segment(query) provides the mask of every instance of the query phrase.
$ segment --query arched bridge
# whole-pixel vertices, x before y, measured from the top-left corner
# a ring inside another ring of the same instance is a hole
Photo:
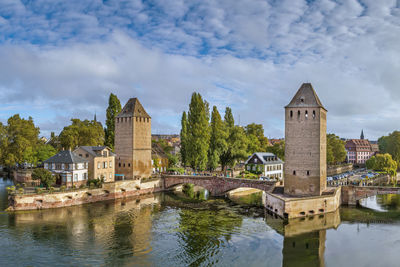
[[[188,183],[203,187],[209,191],[211,196],[223,196],[228,192],[234,189],[241,188],[252,188],[259,189],[264,191],[271,192],[275,188],[276,182],[272,181],[252,180],[248,179],[228,178],[224,177],[208,176],[197,176],[175,175],[163,175],[162,177],[164,181],[164,189],[168,190],[178,185]]]
[[[390,194],[400,194],[400,187],[390,187],[368,186],[342,186],[342,204],[355,205],[356,205],[359,200],[369,197],[377,195]]]

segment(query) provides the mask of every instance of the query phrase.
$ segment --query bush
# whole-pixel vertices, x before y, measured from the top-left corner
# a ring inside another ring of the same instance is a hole
[[[95,186],[94,182],[90,182],[89,186],[90,188],[94,188]]]
[[[167,172],[175,172],[179,174],[184,174],[185,171],[184,168],[172,167],[174,168],[169,168],[168,167]]]
[[[24,189],[23,188],[19,188],[18,191],[18,193],[22,195],[23,193],[24,195]]]
[[[45,169],[41,168],[37,168],[33,170],[32,175],[32,179],[35,180],[40,180],[43,185],[47,188],[48,188],[56,182],[56,177],[52,175],[53,174],[49,171]]]
[[[104,178],[100,178],[102,179],[91,179],[87,180],[87,184],[88,186],[97,187],[101,187],[104,181]]]
[[[55,188],[54,187],[50,187],[49,190],[49,192],[50,194],[54,192]]]
[[[63,184],[60,188],[61,193],[62,192],[65,192],[66,190],[66,186],[64,185]]]
[[[42,188],[36,187],[35,189],[35,193],[40,194],[42,193]]]
[[[15,192],[15,186],[10,186],[12,187],[7,187],[6,189],[8,194],[14,194]]]
[[[81,189],[82,189],[86,186],[83,184],[82,184],[78,187]]]

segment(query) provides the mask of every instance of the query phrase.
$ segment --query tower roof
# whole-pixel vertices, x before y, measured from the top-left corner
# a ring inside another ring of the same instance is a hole
[[[123,117],[136,117],[151,118],[145,110],[137,98],[130,98],[121,111],[121,112],[116,116],[120,118]]]
[[[312,83],[303,83],[291,101],[285,108],[310,107],[308,108],[322,108],[326,110],[324,106],[322,104],[311,84]]]

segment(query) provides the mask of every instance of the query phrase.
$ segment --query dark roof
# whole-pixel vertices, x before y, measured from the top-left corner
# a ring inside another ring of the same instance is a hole
[[[93,156],[97,156],[96,151],[100,151],[106,148],[109,150],[111,155],[115,155],[108,146],[83,146],[79,147],[81,148],[89,153]]]
[[[160,145],[154,142],[152,142],[152,156],[153,160],[155,158],[168,158],[167,154],[165,152]]]
[[[259,162],[265,165],[276,164],[283,164],[283,161],[276,156],[275,154],[267,152],[255,152],[246,160],[245,164],[249,164],[247,163],[255,156],[261,161]]]
[[[130,98],[123,108],[121,112],[117,115],[117,118],[126,117],[136,117],[151,118],[147,113],[137,98]]]
[[[68,150],[63,150],[65,151],[61,151],[54,156],[44,161],[44,163],[68,163],[66,164],[73,163],[80,163],[87,162],[89,161],[85,159],[80,157],[74,153]]]
[[[322,104],[311,84],[312,83],[303,83],[291,101],[285,108],[295,108],[299,107],[314,108],[322,108],[326,110]]]

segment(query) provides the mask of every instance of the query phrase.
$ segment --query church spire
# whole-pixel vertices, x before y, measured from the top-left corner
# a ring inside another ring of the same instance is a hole
[[[94,122],[97,122],[96,113],[95,111],[94,118]]]
[[[363,130],[362,128],[360,139],[363,140],[364,140],[364,135]]]

